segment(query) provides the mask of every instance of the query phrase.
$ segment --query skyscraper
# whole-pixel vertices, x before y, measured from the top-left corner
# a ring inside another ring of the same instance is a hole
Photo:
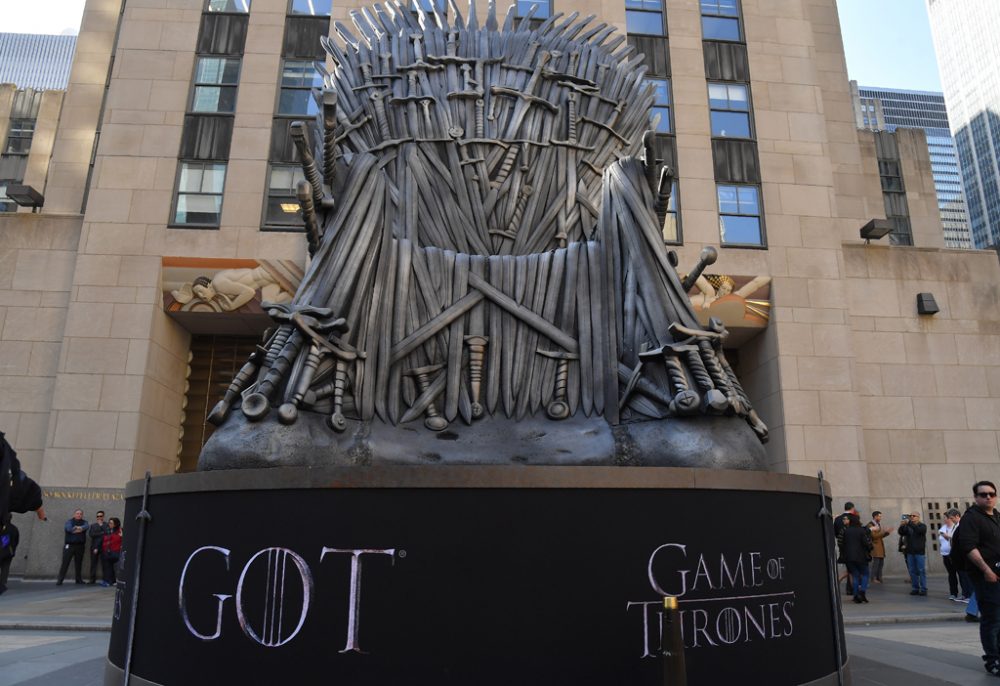
[[[972,248],[965,200],[963,196],[960,166],[956,144],[951,134],[944,96],[940,93],[857,86],[857,82],[852,82],[852,93],[858,127],[878,131],[894,131],[898,128],[919,128],[925,131],[946,245],[955,248]]]
[[[972,241],[975,247],[983,248],[1000,244],[1000,116],[1000,46],[996,39],[1000,32],[1000,4],[993,0],[928,0],[928,10],[953,134],[957,144],[967,202]]]

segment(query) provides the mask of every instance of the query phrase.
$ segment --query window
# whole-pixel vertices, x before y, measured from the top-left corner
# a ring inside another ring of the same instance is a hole
[[[662,229],[663,238],[666,243],[676,244],[681,243],[678,220],[678,184],[676,180],[672,184],[670,199],[667,209],[664,223]]]
[[[236,58],[210,57],[200,57],[197,62],[191,108],[191,112],[226,113],[233,113],[235,109],[236,95],[240,69],[240,60]]]
[[[728,245],[748,245],[759,246],[763,245],[763,239],[758,187],[753,186],[718,185],[721,243]]]
[[[331,14],[332,0],[291,0],[291,2],[289,14],[295,14],[317,16],[328,16]]]
[[[249,13],[250,9],[251,0],[208,0],[205,12],[216,13]]]
[[[904,190],[898,162],[892,161],[878,161],[880,173],[881,183],[883,191],[894,191],[901,192]]]
[[[654,86],[654,100],[651,114],[654,118],[659,114],[659,120],[655,129],[655,133],[672,133],[671,121],[670,100],[670,81],[667,79],[648,79],[646,80]]]
[[[748,89],[746,85],[737,84],[709,83],[709,92],[712,135],[718,137],[752,138],[749,110],[750,112]]]
[[[701,6],[703,38],[708,40],[741,41],[738,0],[701,0]]]
[[[628,34],[641,34],[661,36],[666,35],[664,24],[662,0],[625,0],[626,14],[626,29]]]
[[[264,221],[266,226],[273,227],[288,227],[301,228],[304,224],[300,212],[300,208],[296,194],[296,187],[299,181],[304,180],[304,175],[300,167],[293,165],[281,165],[273,164],[270,169]]]
[[[278,115],[303,116],[313,116],[318,113],[319,107],[312,93],[312,89],[322,87],[322,78],[315,68],[314,63],[309,60],[285,60],[282,72],[278,111]]]
[[[0,179],[0,212],[16,212],[18,205],[13,200],[9,200],[6,195],[6,186],[20,183],[20,181],[13,179]]]
[[[548,19],[552,14],[552,4],[551,0],[517,0],[516,7],[516,17],[525,17],[533,4],[538,6],[532,18],[536,20]]]
[[[173,220],[174,225],[201,226],[218,226],[221,218],[222,197],[227,164],[218,162],[199,162],[181,161],[179,170],[176,202]]]
[[[11,119],[6,144],[2,153],[21,154],[28,154],[35,127],[35,119],[15,118],[17,119]]]

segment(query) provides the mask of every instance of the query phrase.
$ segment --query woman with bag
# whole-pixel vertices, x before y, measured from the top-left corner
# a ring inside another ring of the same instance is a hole
[[[110,532],[103,537],[102,552],[103,578],[100,585],[105,587],[110,586],[116,583],[115,566],[119,559],[122,545],[122,532],[120,519],[113,517],[109,520],[110,528]]]

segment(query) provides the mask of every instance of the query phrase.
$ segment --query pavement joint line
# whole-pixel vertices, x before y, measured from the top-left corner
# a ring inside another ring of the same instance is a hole
[[[844,617],[844,627],[854,627],[883,624],[915,624],[941,622],[945,621],[952,622],[964,621],[964,613],[930,613],[919,615],[889,615],[870,617]]]

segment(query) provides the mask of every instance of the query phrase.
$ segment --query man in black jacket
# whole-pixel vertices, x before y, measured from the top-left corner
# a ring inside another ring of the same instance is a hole
[[[1000,562],[1000,512],[996,511],[997,487],[991,481],[979,481],[973,488],[975,503],[962,518],[954,543],[960,553],[965,554],[968,561],[967,569],[974,586],[981,616],[980,637],[984,653],[985,670],[996,676],[1000,676],[1000,584],[998,580],[998,566]]]
[[[911,595],[927,596],[926,569],[926,538],[927,526],[921,522],[919,513],[913,511],[905,524],[901,525],[898,530],[898,536],[906,538],[905,557],[912,585]]]
[[[0,559],[8,568],[13,556],[13,550],[16,546],[17,529],[10,522],[10,512],[23,513],[35,510],[40,521],[46,519],[45,512],[42,506],[42,495],[39,485],[22,472],[16,453],[6,440],[4,434],[0,431]],[[6,576],[4,574],[0,587],[0,594],[5,590]]]

